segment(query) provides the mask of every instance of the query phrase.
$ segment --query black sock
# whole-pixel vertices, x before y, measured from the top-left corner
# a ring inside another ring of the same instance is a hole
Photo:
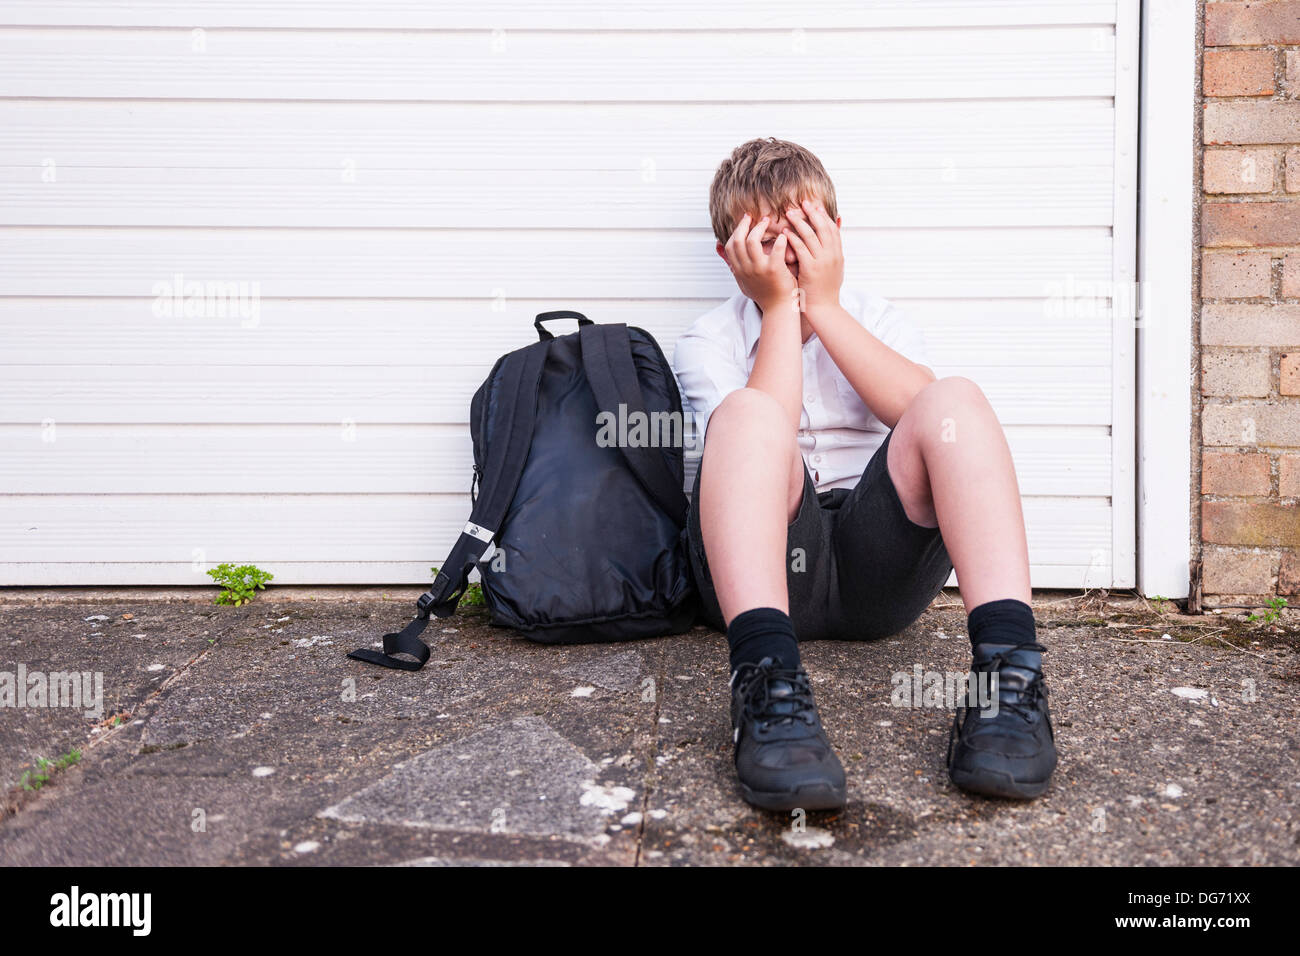
[[[781,668],[797,669],[801,666],[797,642],[790,617],[786,613],[774,608],[762,607],[742,612],[733,619],[727,629],[727,638],[730,649],[730,666],[733,673],[743,663],[760,663],[765,656],[780,661]]]
[[[1011,599],[1001,599],[982,604],[973,609],[968,616],[969,635],[974,650],[978,655],[981,649],[978,645],[988,645],[987,650],[994,651],[1008,647],[1028,644],[1036,642],[1036,632],[1032,609],[1022,601]],[[1022,657],[1025,664],[1041,668],[1041,654],[1037,651],[1025,650],[1017,654],[1018,662]]]

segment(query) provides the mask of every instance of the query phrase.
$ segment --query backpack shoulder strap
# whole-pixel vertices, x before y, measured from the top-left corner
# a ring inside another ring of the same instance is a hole
[[[579,331],[584,368],[599,410],[618,414],[618,405],[623,405],[629,415],[635,412],[647,415],[639,379],[636,372],[628,329],[624,323],[584,325]],[[664,512],[674,519],[679,526],[684,526],[689,506],[681,482],[675,480],[658,448],[620,446],[620,450],[639,481]]]
[[[496,538],[515,494],[530,448],[535,425],[541,375],[551,343],[542,341],[507,355],[493,379],[499,411],[494,414],[498,430],[489,443],[479,493],[468,521],[435,578],[432,588],[418,599],[416,617],[401,631],[383,636],[383,652],[364,647],[346,655],[350,658],[395,669],[418,670],[428,661],[430,650],[419,637],[428,625],[429,616],[446,617],[453,614],[467,586],[470,572]],[[399,659],[396,654],[407,654],[416,660]]]

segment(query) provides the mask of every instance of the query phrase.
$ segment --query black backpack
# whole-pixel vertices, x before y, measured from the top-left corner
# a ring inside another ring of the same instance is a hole
[[[419,638],[431,616],[452,616],[468,584],[468,574],[477,565],[491,623],[516,629],[534,641],[559,644],[630,640],[684,632],[694,624],[696,599],[686,554],[683,444],[685,423],[678,385],[658,343],[646,331],[621,324],[595,324],[578,312],[562,311],[539,314],[534,324],[541,341],[502,356],[472,399],[470,417],[474,464],[471,515],[429,591],[418,599],[416,617],[403,631],[383,636],[383,653],[366,647],[352,652],[350,658],[399,669],[419,670],[429,658],[430,650]],[[579,330],[556,338],[542,326],[544,321],[576,318]]]

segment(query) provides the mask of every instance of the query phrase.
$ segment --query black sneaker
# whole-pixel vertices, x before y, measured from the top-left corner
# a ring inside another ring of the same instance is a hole
[[[758,808],[778,811],[836,809],[846,803],[845,773],[822,728],[805,670],[787,670],[769,656],[758,664],[744,663],[732,674],[732,718],[736,768],[745,800]]]
[[[977,645],[972,671],[998,674],[998,708],[995,715],[988,716],[979,708],[959,707],[950,734],[947,763],[952,783],[965,790],[988,796],[1022,799],[1037,797],[1045,791],[1058,760],[1042,671],[1018,651],[1046,651],[1037,643],[1024,645]]]

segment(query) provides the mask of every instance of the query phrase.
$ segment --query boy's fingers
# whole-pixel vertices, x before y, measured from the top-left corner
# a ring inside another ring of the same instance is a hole
[[[799,237],[787,229],[783,234],[783,237],[788,239],[790,245],[795,251],[797,257],[801,264],[812,259],[812,255],[805,243]]]
[[[768,217],[764,217],[758,221],[748,235],[746,242],[747,252],[751,262],[755,264],[761,263],[763,258],[762,243],[762,237],[768,226]]]
[[[810,218],[816,227],[819,237],[825,237],[828,241],[837,231],[836,223],[829,216],[823,204],[819,202],[815,203],[808,202]]]
[[[830,217],[823,203],[817,202],[813,208],[814,220],[817,225],[818,236],[822,239],[824,248],[838,253],[841,242],[840,230],[834,219]]]
[[[733,242],[729,243],[727,247],[728,255],[727,261],[733,273],[739,275],[745,273],[748,269],[748,264],[743,242]]]
[[[790,239],[790,235],[784,231],[778,237],[773,247],[773,257],[784,268],[790,272],[790,267],[786,260],[786,255],[787,247],[791,246]],[[796,249],[796,258],[798,261],[798,252]]]
[[[787,218],[798,237],[802,239],[811,255],[821,251],[821,243],[816,232],[803,214],[799,210],[793,209],[787,212]]]
[[[824,206],[819,202],[808,202],[808,209],[809,217],[823,246],[829,248],[833,248],[836,241],[836,225],[826,212]]]
[[[745,236],[748,231],[749,214],[745,214],[737,224],[725,247],[729,254],[728,261],[734,273],[738,267],[743,270],[748,268],[748,258],[745,248]]]

